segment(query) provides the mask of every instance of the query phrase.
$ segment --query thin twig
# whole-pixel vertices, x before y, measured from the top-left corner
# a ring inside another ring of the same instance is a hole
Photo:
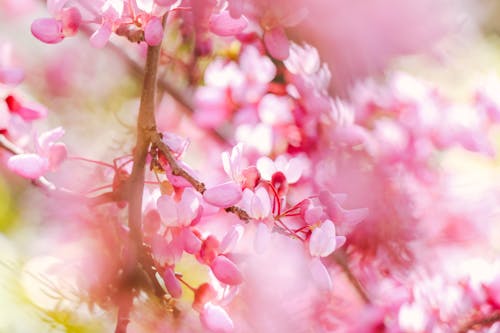
[[[476,330],[485,327],[490,326],[495,323],[500,321],[500,312],[497,311],[487,316],[486,316],[479,318],[474,319],[470,321],[461,327],[458,332],[461,333],[466,333],[470,330]]]
[[[352,285],[362,300],[367,304],[371,304],[371,301],[366,292],[360,281],[356,277],[350,268],[348,262],[347,258],[347,254],[341,249],[339,249],[333,253],[333,257],[335,261],[340,267],[346,275],[349,281]]]
[[[201,182],[192,176],[182,168],[181,168],[172,154],[170,148],[161,140],[161,136],[156,132],[151,133],[151,138],[153,146],[157,147],[159,151],[163,154],[167,161],[171,169],[173,175],[181,177],[185,179],[199,192],[203,194],[205,192],[206,188],[203,182]]]

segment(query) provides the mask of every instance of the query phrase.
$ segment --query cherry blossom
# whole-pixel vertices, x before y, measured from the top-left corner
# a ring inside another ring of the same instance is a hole
[[[40,177],[50,171],[55,171],[65,159],[67,155],[66,146],[62,143],[57,141],[64,135],[64,130],[60,127],[43,133],[35,140],[35,153],[26,153],[13,156],[10,157],[7,164],[10,170],[26,178],[35,179]]]

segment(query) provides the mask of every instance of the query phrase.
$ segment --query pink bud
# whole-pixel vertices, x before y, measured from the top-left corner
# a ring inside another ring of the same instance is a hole
[[[227,11],[221,12],[223,13],[213,15],[210,20],[209,25],[211,32],[217,35],[222,36],[233,36],[237,34],[242,32],[248,25],[248,21],[243,15],[238,18],[233,18]]]
[[[40,19],[36,19],[31,26],[31,31],[34,36],[41,41],[50,44],[57,43],[63,40],[64,37],[63,32],[63,26],[61,22],[55,19],[51,18],[44,18]]]
[[[47,170],[48,166],[47,160],[36,154],[21,154],[10,157],[7,163],[8,168],[12,171],[23,177],[31,179],[35,179],[41,177]]]
[[[230,285],[237,285],[243,283],[243,277],[241,273],[235,264],[226,257],[221,255],[216,258],[211,265],[211,268],[216,278],[221,282]]]
[[[163,26],[161,20],[157,17],[152,17],[147,23],[144,30],[144,35],[146,43],[151,46],[155,46],[159,45],[162,41],[163,37]]]
[[[164,273],[163,276],[165,286],[170,295],[174,298],[180,298],[182,295],[182,289],[181,285],[179,281],[176,277],[174,272],[171,268],[167,268]]]
[[[234,329],[234,325],[230,317],[222,307],[208,303],[207,303],[200,314],[200,319],[204,327],[210,331],[216,333],[231,333]]]
[[[203,196],[206,202],[215,206],[222,208],[226,208],[231,206],[235,204],[241,200],[242,196],[242,192],[240,187],[237,183],[233,182],[229,182],[220,184],[206,190]]]
[[[267,49],[271,56],[278,60],[284,60],[288,58],[289,54],[289,41],[287,37],[283,28],[281,27],[276,27],[264,33],[264,42]]]

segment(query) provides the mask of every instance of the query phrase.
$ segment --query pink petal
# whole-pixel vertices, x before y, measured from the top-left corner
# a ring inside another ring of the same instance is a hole
[[[163,132],[162,135],[162,140],[170,149],[174,154],[177,158],[183,155],[189,145],[189,140],[185,138],[175,134],[167,132]]]
[[[227,253],[232,251],[232,250],[241,238],[244,232],[244,229],[242,225],[236,224],[238,225],[233,225],[230,230],[229,230],[221,241],[219,250],[221,254]]]
[[[190,225],[196,218],[200,213],[200,205],[199,194],[194,189],[189,187],[184,190],[181,201],[177,205],[177,211],[178,221],[181,225],[186,226]]]
[[[58,127],[51,130],[47,131],[43,133],[38,137],[37,142],[39,149],[43,151],[48,153],[50,147],[65,134],[65,130],[61,127]]]
[[[203,196],[206,202],[218,207],[222,208],[226,208],[231,206],[235,204],[241,200],[242,196],[242,191],[240,185],[234,182],[227,182],[213,187],[206,190]]]
[[[174,298],[180,298],[182,295],[182,289],[181,285],[179,281],[176,277],[174,272],[169,266],[165,271],[163,275],[163,279],[165,284],[165,286],[170,295]]]
[[[216,278],[221,282],[225,284],[232,285],[237,285],[243,283],[243,277],[241,273],[237,267],[233,262],[223,255],[218,255],[215,259],[210,266]]]
[[[332,291],[332,283],[330,275],[328,271],[319,258],[313,258],[313,259],[310,265],[310,269],[312,277],[317,287],[321,290],[328,291]]]
[[[36,154],[21,154],[10,157],[7,163],[8,168],[12,171],[23,177],[31,179],[35,179],[40,177],[48,171],[48,161],[40,156]]]
[[[190,228],[183,228],[182,235],[184,245],[184,249],[187,253],[192,254],[198,253],[200,250],[202,245],[202,241],[197,237],[196,236]]]
[[[17,109],[16,113],[22,118],[26,121],[30,121],[46,117],[48,112],[43,106],[36,105],[28,106],[24,106],[24,104],[21,108]]]
[[[260,158],[259,158],[256,164],[257,168],[260,173],[261,177],[266,180],[271,180],[272,176],[277,170],[275,164],[269,157],[265,156],[264,156]]]
[[[50,18],[43,18],[41,19],[37,19],[32,23],[31,28],[31,33],[38,39],[43,42],[51,44],[56,43],[62,41],[64,37],[62,29],[62,23],[56,19]]]
[[[155,46],[160,45],[163,39],[163,35],[164,31],[163,26],[161,20],[157,17],[153,17],[153,18],[149,20],[145,27],[144,32],[144,37],[147,44],[151,46]]]
[[[314,229],[310,237],[309,244],[310,255],[314,256],[325,257],[331,254],[336,248],[335,227],[331,220],[326,220],[322,225]]]
[[[312,207],[307,209],[304,215],[304,219],[307,224],[311,225],[315,224],[319,222],[323,216],[323,209],[320,207]]]
[[[205,305],[200,315],[200,319],[204,327],[208,330],[215,333],[231,333],[234,329],[234,325],[231,319],[224,309],[221,307],[208,302]]]
[[[264,223],[257,223],[257,227],[254,242],[254,246],[255,252],[259,254],[263,254],[267,249],[269,245],[271,238],[271,231],[268,226]]]
[[[345,244],[346,240],[346,237],[344,236],[336,236],[336,248],[334,249],[337,249],[341,247],[341,246]]]
[[[266,47],[268,51],[272,57],[278,60],[284,60],[288,58],[289,54],[289,49],[290,45],[287,37],[283,28],[281,27],[276,27],[264,33],[264,42]]]
[[[178,224],[177,204],[169,195],[163,195],[158,198],[157,203],[157,208],[163,222],[167,226],[177,226]]]
[[[111,36],[112,30],[110,24],[106,23],[104,23],[91,35],[90,40],[91,45],[97,48],[101,48],[105,46],[109,40],[110,36]]]
[[[289,184],[293,184],[297,182],[300,178],[305,167],[305,162],[300,157],[296,157],[291,159],[290,159],[284,171],[284,173]]]
[[[257,219],[263,219],[267,217],[271,212],[271,200],[268,193],[266,189],[260,186],[255,192],[250,204],[250,212],[251,216]]]
[[[222,36],[233,36],[237,34],[242,32],[248,25],[247,19],[243,16],[236,18],[232,17],[228,11],[223,11],[222,13],[213,15],[210,20],[209,25],[211,32],[217,35]]]
[[[20,83],[24,80],[25,75],[23,70],[19,68],[0,68],[0,83],[8,85],[16,85]]]
[[[50,147],[49,150],[48,155],[49,169],[52,171],[56,170],[62,162],[66,159],[67,155],[67,151],[66,147],[64,143],[56,143]]]

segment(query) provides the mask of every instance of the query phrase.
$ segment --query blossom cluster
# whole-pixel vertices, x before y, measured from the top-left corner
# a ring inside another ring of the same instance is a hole
[[[401,72],[389,74],[384,82],[360,81],[342,97],[332,93],[332,73],[314,46],[289,39],[287,31],[306,20],[310,6],[299,0],[284,9],[270,1],[216,0],[101,0],[97,1],[47,0],[48,17],[36,19],[31,26],[32,36],[49,45],[85,33],[93,47],[103,48],[122,37],[147,49],[142,95],[137,120],[137,141],[130,150],[110,152],[112,162],[89,159],[60,141],[66,131],[61,126],[38,135],[32,124],[44,120],[50,111],[18,90],[26,74],[13,60],[9,44],[1,44],[0,75],[0,143],[2,160],[9,172],[28,179],[60,207],[50,209],[64,218],[64,241],[82,246],[77,255],[52,271],[65,271],[72,266],[78,296],[91,307],[117,313],[115,333],[136,331],[217,332],[466,332],[473,329],[483,332],[498,332],[500,319],[499,272],[485,274],[487,264],[478,259],[459,272],[447,260],[469,256],[468,250],[485,251],[491,226],[477,221],[489,217],[479,209],[454,203],[448,184],[452,176],[440,166],[440,158],[456,149],[492,160],[497,152],[490,136],[500,118],[500,107],[493,78],[466,103],[456,103],[431,84]],[[170,86],[162,80],[176,59],[188,79],[189,102],[183,101],[176,85]],[[171,96],[189,109],[188,130],[181,133],[181,121],[162,107],[160,92]],[[86,179],[70,179],[59,185],[57,175],[69,162],[81,164],[92,175]],[[168,48],[170,40],[176,35],[176,50],[192,52],[188,61]],[[467,241],[471,233],[485,240],[485,245]]]

